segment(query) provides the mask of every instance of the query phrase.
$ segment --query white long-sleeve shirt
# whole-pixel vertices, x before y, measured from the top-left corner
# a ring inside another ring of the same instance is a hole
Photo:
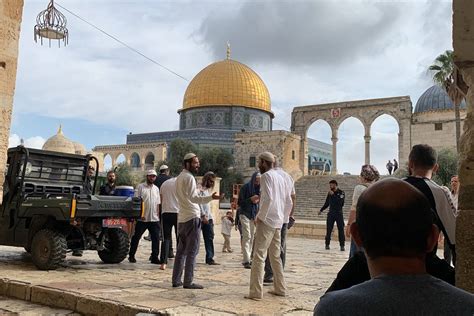
[[[285,219],[285,212],[287,204],[287,195],[286,182],[283,176],[275,169],[271,169],[263,174],[262,174],[260,182],[260,206],[257,218],[272,228],[277,228],[281,229]]]
[[[197,189],[196,182],[194,177],[190,171],[183,169],[179,176],[177,177],[176,182],[176,195],[178,199],[179,210],[178,219],[178,223],[183,223],[188,221],[194,218],[201,218],[201,212],[200,208],[198,204],[204,204],[208,203],[212,200],[212,196],[199,197]]]
[[[431,180],[425,180],[431,190],[435,201],[436,207],[436,211],[440,219],[443,224],[450,241],[454,246],[456,243],[456,238],[455,234],[456,230],[456,219],[457,211],[452,200],[451,194],[448,188],[443,186],[440,186]]]
[[[285,171],[282,168],[278,167],[277,168],[273,168],[284,178],[285,182],[286,193],[285,208],[285,212],[284,223],[288,224],[291,211],[293,207],[293,201],[291,197],[293,195],[295,195],[295,190],[294,181],[292,177]]]

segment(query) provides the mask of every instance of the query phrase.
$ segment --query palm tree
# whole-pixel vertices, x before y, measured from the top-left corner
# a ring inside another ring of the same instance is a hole
[[[459,153],[460,125],[460,105],[464,98],[464,94],[456,87],[455,82],[456,74],[457,76],[456,69],[454,63],[454,58],[453,51],[447,50],[442,54],[435,59],[435,63],[427,68],[433,72],[433,81],[437,84],[444,88],[454,105],[455,115],[456,144],[456,148]]]

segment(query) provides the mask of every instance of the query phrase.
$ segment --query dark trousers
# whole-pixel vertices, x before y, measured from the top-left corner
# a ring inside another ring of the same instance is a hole
[[[213,242],[214,236],[214,226],[213,221],[211,218],[207,224],[203,223],[202,224],[202,231],[205,247],[206,254],[205,261],[206,263],[210,263],[213,262],[214,254],[214,246]]]
[[[327,220],[327,230],[325,240],[325,244],[328,245],[330,244],[332,231],[334,226],[334,222],[336,222],[338,230],[338,234],[340,246],[343,247],[345,244],[344,223],[343,217],[343,213],[341,212],[337,212],[331,211],[328,213]]]
[[[129,255],[130,257],[134,257],[136,253],[140,239],[145,231],[148,230],[150,234],[151,238],[152,249],[151,256],[152,259],[158,259],[159,253],[159,243],[160,227],[159,222],[149,222],[137,221],[134,234],[131,240]]]
[[[443,250],[444,260],[449,264],[451,264],[452,258],[452,253],[450,248],[446,236],[444,239],[444,252]]]
[[[161,247],[161,252],[160,259],[162,263],[167,264],[168,262],[169,255],[172,254],[172,228],[175,227],[176,238],[177,240],[177,219],[178,213],[163,213],[161,222],[163,230],[163,241]]]
[[[200,218],[194,218],[186,222],[178,224],[178,244],[173,268],[172,281],[173,284],[180,284],[184,268],[184,279],[183,284],[188,285],[192,284],[196,257],[199,251],[201,227],[201,222]]]
[[[281,234],[281,247],[280,256],[282,263],[283,268],[285,267],[286,255],[286,240],[287,230],[288,224],[286,223],[282,225]],[[264,268],[265,272],[264,276],[264,280],[269,280],[273,278],[273,273],[268,255],[268,253],[265,262],[265,266]]]

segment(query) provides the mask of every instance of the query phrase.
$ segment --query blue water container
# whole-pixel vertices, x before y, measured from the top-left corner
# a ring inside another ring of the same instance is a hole
[[[134,195],[134,188],[131,186],[117,186],[115,189],[114,195],[117,196],[122,196],[133,197]]]

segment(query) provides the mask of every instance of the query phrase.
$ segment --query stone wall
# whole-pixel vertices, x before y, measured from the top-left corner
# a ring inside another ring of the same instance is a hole
[[[10,131],[11,119],[16,78],[19,38],[23,7],[23,0],[2,0],[0,3],[0,204],[2,199],[2,185],[4,181],[4,172],[6,164],[6,155],[8,147],[8,142]]]
[[[470,0],[453,0],[453,37],[454,57],[455,63],[463,77],[466,84],[469,88],[466,95],[467,111],[467,116],[464,127],[464,132],[461,138],[461,144],[460,155],[461,161],[459,170],[460,182],[459,215],[457,219],[456,234],[456,248],[457,252],[456,273],[456,285],[474,294],[474,232],[473,228],[474,218],[474,31],[474,1]]]
[[[418,113],[414,113],[412,121],[412,145],[419,144],[428,144],[438,150],[445,148],[456,150],[456,136],[454,115],[455,115],[453,110],[447,110],[445,111],[437,111]],[[461,132],[463,129],[463,122],[466,116],[466,110],[461,110]],[[435,123],[437,126],[440,130],[436,130]]]
[[[236,171],[243,174],[245,179],[249,179],[254,171],[258,171],[258,155],[265,151],[269,151],[276,155],[278,164],[296,180],[303,175],[300,166],[300,151],[299,149],[301,140],[299,136],[286,131],[271,131],[269,132],[252,132],[236,133],[235,138],[234,151],[235,167]],[[251,160],[255,162],[255,165],[251,166]]]
[[[145,167],[150,167],[145,165],[145,161],[148,155],[152,154],[154,158],[154,168],[158,167],[156,164],[160,161],[166,160],[167,156],[167,147],[166,143],[144,143],[142,144],[133,144],[111,145],[102,145],[94,147],[93,150],[96,153],[101,153],[102,157],[102,162],[106,155],[110,155],[112,162],[112,166],[116,166],[118,157],[123,154],[125,158],[125,162],[127,165],[131,165],[131,159],[133,154],[137,154],[140,162],[139,166],[139,170],[145,171]]]
[[[269,131],[271,128],[271,124],[272,116],[268,112],[240,106],[214,106],[210,107],[201,107],[188,109],[179,111],[180,115],[180,130],[201,128],[210,129],[218,129],[239,131],[243,129],[250,131]]]

